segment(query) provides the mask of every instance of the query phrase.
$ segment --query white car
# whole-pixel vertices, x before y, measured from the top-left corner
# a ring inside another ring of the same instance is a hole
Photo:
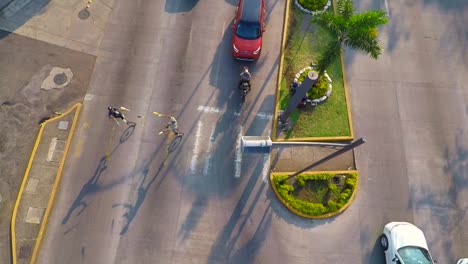
[[[393,263],[400,264],[431,264],[435,263],[430,255],[425,237],[422,231],[412,224],[405,222],[392,222],[385,225],[383,232],[380,238],[380,242],[385,252],[386,263],[389,264]]]
[[[457,264],[468,264],[468,258],[462,258],[464,259],[459,259],[457,262]]]

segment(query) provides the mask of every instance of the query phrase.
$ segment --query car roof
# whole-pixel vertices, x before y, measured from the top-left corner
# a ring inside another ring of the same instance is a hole
[[[240,20],[245,21],[254,22],[258,22],[260,21],[261,7],[261,1],[263,0],[242,0],[242,8],[240,18]]]

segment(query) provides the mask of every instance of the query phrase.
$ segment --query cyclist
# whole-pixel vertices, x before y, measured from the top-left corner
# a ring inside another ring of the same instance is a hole
[[[124,115],[122,114],[121,110],[129,111],[126,108],[122,107],[118,108],[110,106],[108,108],[108,116],[113,118],[117,123],[118,125],[119,123],[117,119],[121,119],[123,121],[128,125],[129,124],[127,120],[126,120]]]
[[[169,131],[174,132],[174,135],[177,136],[183,136],[184,134],[179,132],[178,129],[178,123],[174,116],[170,116],[170,122],[166,124],[165,129],[159,132],[159,136],[160,135]]]

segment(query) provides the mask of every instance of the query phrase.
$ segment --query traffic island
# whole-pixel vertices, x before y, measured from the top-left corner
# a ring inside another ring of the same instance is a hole
[[[58,186],[60,182],[63,167],[80,112],[81,104],[78,103],[66,112],[59,115],[43,121],[40,129],[26,169],[14,207],[11,222],[11,237],[12,263],[35,263],[41,240],[45,232],[48,217],[51,211]]]
[[[351,114],[346,83],[346,76],[344,71],[342,58],[334,61],[327,69],[328,76],[333,82],[333,94],[327,92],[326,101],[322,93],[315,102],[311,102],[313,107],[301,107],[302,103],[296,106],[300,107],[292,112],[289,118],[290,124],[286,129],[275,123],[273,130],[273,141],[348,141],[354,139]],[[275,110],[275,121],[279,118],[281,111],[285,110],[291,102],[294,81],[299,78],[303,69],[315,64],[322,53],[326,49],[326,45],[333,37],[327,32],[310,21],[313,16],[304,14],[301,10],[287,1],[285,13],[285,22],[283,32],[283,43],[278,78],[277,96]],[[332,8],[325,12],[333,13]]]
[[[321,171],[305,172],[295,177],[289,177],[294,172],[276,172],[270,174],[270,183],[276,195],[283,205],[293,213],[304,218],[315,219],[320,219],[329,218],[338,215],[348,208],[355,196],[358,184],[358,174],[356,170],[348,170],[344,171]]]

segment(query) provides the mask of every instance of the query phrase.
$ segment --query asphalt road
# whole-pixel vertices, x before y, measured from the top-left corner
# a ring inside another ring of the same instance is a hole
[[[368,142],[356,151],[357,166],[362,176],[357,199],[343,215],[323,221],[310,221],[294,216],[279,204],[264,178],[267,160],[257,155],[243,155],[241,164],[236,153],[238,135],[267,135],[271,126],[268,114],[273,112],[274,90],[284,1],[268,1],[269,19],[262,59],[252,66],[254,89],[243,106],[239,105],[238,96],[234,89],[241,63],[232,61],[229,53],[230,37],[229,27],[235,8],[232,2],[210,0],[197,2],[139,1],[134,3],[118,1],[101,46],[106,52],[99,54],[81,120],[68,160],[60,189],[38,263],[277,263],[384,263],[382,251],[377,241],[384,224],[390,221],[411,221],[425,231],[431,251],[439,263],[452,263],[467,251],[466,180],[467,77],[466,24],[466,5],[462,0],[451,6],[441,0],[396,1],[370,0],[355,1],[359,10],[389,7],[392,22],[381,33],[387,52],[377,61],[346,51],[347,73],[357,138],[364,135]],[[154,133],[166,122],[150,115],[152,111],[174,114],[179,118],[180,128],[186,134],[180,142],[173,142]],[[134,130],[123,125],[117,126],[106,117],[105,108],[110,104],[129,107],[128,119],[137,123]],[[111,153],[107,162],[102,158]]]
[[[280,1],[267,1],[267,28],[262,58],[251,65],[253,89],[242,106],[236,88],[242,63],[231,59],[230,48],[232,36],[230,26],[236,9],[233,2],[213,1],[118,1],[102,41],[90,87],[85,98],[83,111],[68,158],[60,187],[44,239],[38,263],[155,263],[178,263],[197,262],[224,263],[229,257],[235,262],[246,262],[255,257],[271,224],[273,214],[268,202],[273,198],[265,181],[268,170],[263,169],[268,161],[263,155],[239,155],[237,145],[240,135],[269,135],[271,127],[284,2]],[[151,115],[153,111],[176,116],[184,136],[181,140],[156,134],[168,120]],[[132,110],[126,114],[128,120],[136,122],[136,127],[118,126],[106,116],[108,105],[123,106]],[[260,259],[276,259],[270,252],[277,252],[277,244],[275,248],[265,249]]]
[[[380,247],[376,242],[384,224],[391,221],[410,221],[422,229],[426,236],[431,253],[438,263],[455,263],[458,258],[466,257],[468,253],[467,211],[468,183],[466,156],[468,144],[468,90],[466,74],[468,70],[467,28],[468,22],[468,1],[425,0],[407,1],[362,0],[355,3],[358,10],[389,9],[391,22],[383,28],[381,36],[386,51],[376,62],[360,54],[348,51],[345,58],[353,112],[356,136],[366,136],[368,142],[356,151],[357,166],[362,178],[358,198],[349,213],[355,212],[358,216],[356,222],[359,232],[362,259],[352,263],[384,263]]]

